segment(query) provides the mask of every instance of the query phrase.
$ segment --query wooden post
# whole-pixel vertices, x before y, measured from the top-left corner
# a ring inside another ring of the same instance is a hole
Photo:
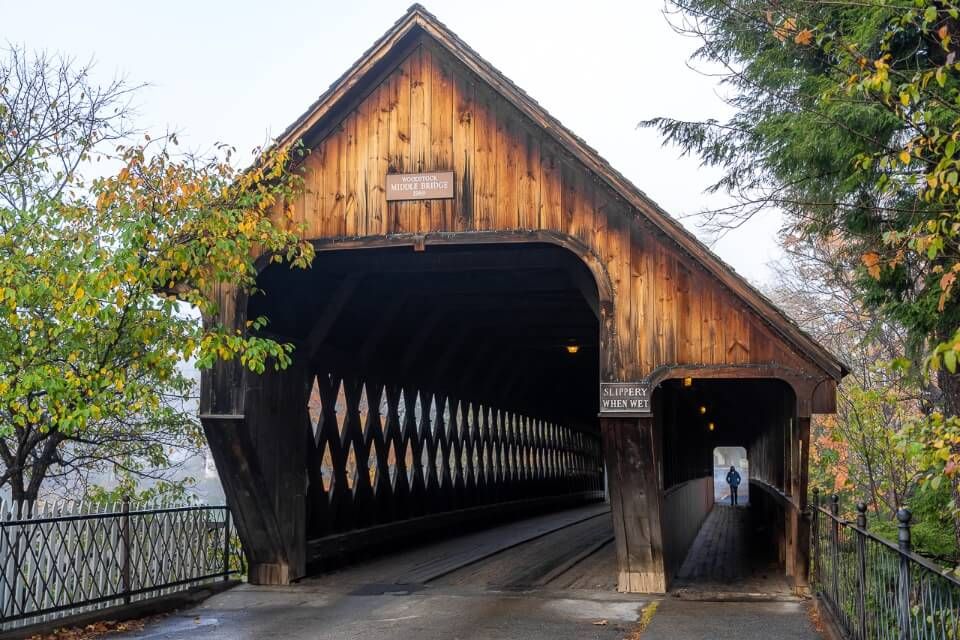
[[[636,418],[601,418],[601,428],[609,483],[610,497],[618,559],[618,590],[622,592],[647,593],[665,593],[667,586],[661,528],[661,504],[662,496],[658,468],[661,453],[658,447],[653,417]]]

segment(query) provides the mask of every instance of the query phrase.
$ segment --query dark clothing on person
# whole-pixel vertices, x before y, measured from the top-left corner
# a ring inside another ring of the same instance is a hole
[[[732,465],[726,477],[726,481],[729,485],[731,497],[731,505],[738,505],[738,488],[741,481],[741,476]]]

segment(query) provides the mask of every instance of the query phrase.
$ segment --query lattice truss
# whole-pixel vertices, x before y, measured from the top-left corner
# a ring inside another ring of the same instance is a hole
[[[315,375],[308,405],[309,422],[308,489],[312,536],[481,504],[602,489],[603,467],[599,438],[569,427],[439,393],[322,373]]]

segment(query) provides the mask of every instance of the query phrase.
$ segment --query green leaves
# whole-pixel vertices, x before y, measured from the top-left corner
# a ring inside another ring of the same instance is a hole
[[[218,360],[234,359],[253,372],[288,366],[293,347],[256,334],[268,325],[263,317],[240,329],[221,325],[218,313],[222,296],[256,293],[255,256],[266,252],[299,268],[311,265],[313,247],[301,240],[298,227],[286,219],[284,205],[302,193],[301,177],[289,167],[299,148],[258,153],[258,164],[242,172],[230,165],[232,150],[225,146],[205,158],[178,152],[173,136],[103,147],[106,134],[90,136],[84,114],[76,114],[57,135],[72,141],[83,140],[68,158],[87,158],[95,151],[119,163],[117,173],[85,182],[74,169],[63,174],[63,166],[86,167],[82,160],[73,165],[57,155],[59,147],[37,138],[16,155],[0,142],[0,152],[17,164],[0,177],[0,387],[0,454],[25,448],[36,460],[47,437],[64,444],[31,470],[21,470],[18,482],[41,476],[66,448],[86,451],[91,459],[113,461],[127,470],[162,465],[173,445],[200,437],[189,400],[196,392],[184,369],[189,362],[208,368]],[[29,108],[53,108],[39,92]],[[29,73],[7,75],[0,60],[0,78],[30,78]],[[17,112],[11,115],[29,123],[31,115]],[[11,463],[0,459],[0,475]],[[7,187],[23,197],[9,198]]]

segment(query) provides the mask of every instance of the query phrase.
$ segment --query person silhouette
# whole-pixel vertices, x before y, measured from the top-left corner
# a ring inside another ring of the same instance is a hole
[[[738,504],[738,488],[741,481],[741,476],[732,464],[726,476],[726,481],[728,484],[730,489],[731,503],[734,506]]]

